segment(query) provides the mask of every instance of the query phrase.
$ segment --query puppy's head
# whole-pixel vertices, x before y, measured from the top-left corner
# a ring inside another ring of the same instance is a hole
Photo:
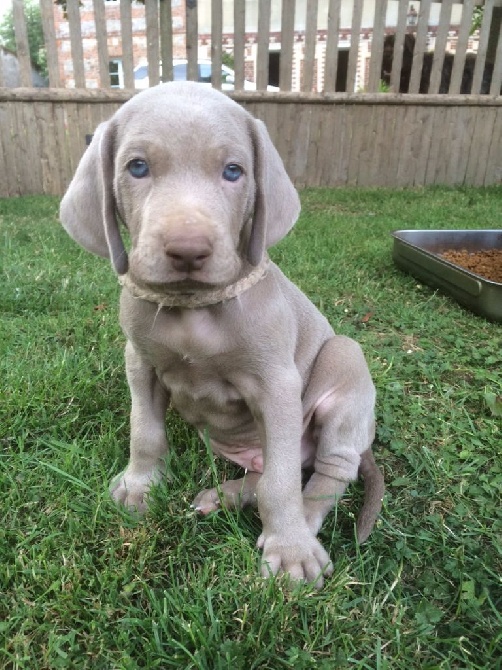
[[[118,274],[128,272],[140,283],[159,286],[222,286],[235,280],[241,274],[245,264],[257,265],[268,247],[283,237],[294,224],[299,212],[299,199],[263,124],[226,96],[203,85],[191,83],[171,83],[154,87],[132,98],[108,121],[99,126],[61,203],[61,220],[68,233],[87,250],[110,259]],[[132,241],[129,258],[119,231],[119,220],[128,230]]]

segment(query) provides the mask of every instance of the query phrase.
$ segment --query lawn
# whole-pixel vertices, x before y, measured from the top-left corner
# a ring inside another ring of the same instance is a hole
[[[378,390],[376,457],[385,474],[387,488],[382,515],[367,543],[358,548],[354,539],[354,520],[362,498],[361,483],[355,484],[326,521],[320,537],[335,562],[335,572],[321,591],[258,578],[259,551],[254,546],[261,525],[255,512],[219,513],[200,519],[189,506],[196,493],[214,481],[214,466],[195,434],[173,415],[168,418],[167,429],[174,447],[170,463],[174,481],[155,490],[151,510],[143,522],[115,507],[107,492],[108,481],[127,464],[129,398],[123,366],[123,338],[117,322],[118,285],[108,263],[79,249],[57,224],[58,200],[41,196],[0,200],[1,321],[0,338],[0,488],[4,519],[0,533],[0,668],[194,668],[205,670],[376,668],[501,668],[501,421],[491,410],[489,399],[502,392],[502,328],[462,309],[456,303],[397,270],[392,263],[390,231],[397,228],[500,228],[502,189],[305,190],[300,223],[270,255],[328,317],[337,332],[355,337],[363,347]],[[217,463],[219,477],[232,475],[234,466]]]

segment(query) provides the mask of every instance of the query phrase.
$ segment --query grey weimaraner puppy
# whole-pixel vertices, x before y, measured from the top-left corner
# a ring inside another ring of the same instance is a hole
[[[325,318],[267,257],[267,249],[286,235],[299,217],[299,198],[263,125],[228,97],[203,85],[185,82],[164,84],[140,93],[121,107],[109,121],[101,124],[81,161],[61,205],[61,220],[68,233],[87,250],[110,259],[121,281],[120,319],[126,338],[126,370],[132,398],[130,460],[126,469],[110,486],[115,500],[131,508],[146,509],[149,487],[164,476],[167,445],[164,421],[169,404],[209,439],[214,452],[246,468],[245,477],[199,493],[193,507],[205,514],[219,507],[257,504],[264,529],[257,543],[263,550],[263,575],[281,573],[320,584],[332,570],[329,556],[316,537],[324,518],[359,472],[365,478],[365,501],[358,522],[358,541],[368,537],[381,507],[384,481],[372,455],[375,391],[362,351],[352,339],[336,335]],[[127,228],[132,244],[127,254],[119,229],[119,221]],[[302,469],[311,474],[302,494]]]

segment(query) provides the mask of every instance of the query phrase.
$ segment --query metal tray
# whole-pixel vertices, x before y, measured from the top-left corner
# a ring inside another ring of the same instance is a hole
[[[443,259],[437,255],[449,249],[475,251],[490,249],[502,249],[502,230],[399,230],[392,233],[394,238],[393,259],[397,266],[430,285],[439,288],[472,311],[493,321],[502,322],[502,283],[491,281]]]

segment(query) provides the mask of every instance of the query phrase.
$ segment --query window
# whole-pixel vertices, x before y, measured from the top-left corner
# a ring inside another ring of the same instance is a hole
[[[110,84],[112,88],[124,88],[124,80],[122,62],[120,59],[114,59],[109,61],[109,66]]]

